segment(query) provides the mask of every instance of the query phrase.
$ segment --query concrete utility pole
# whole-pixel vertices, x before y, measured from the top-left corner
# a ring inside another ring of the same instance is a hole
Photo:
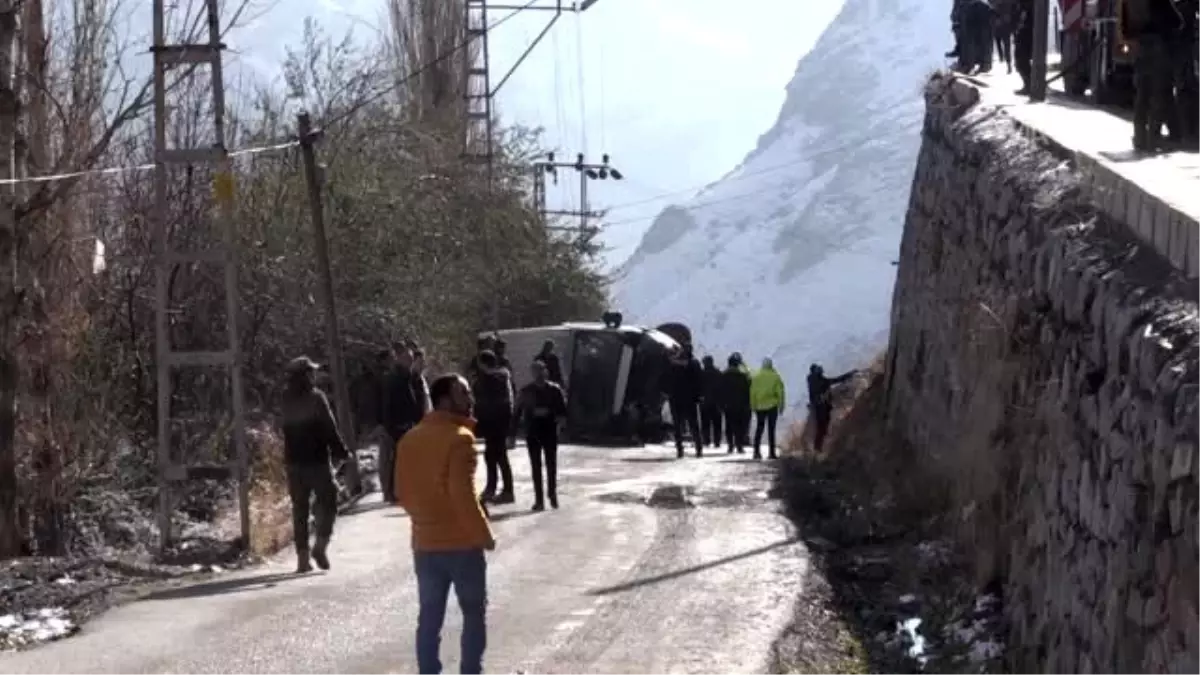
[[[547,153],[547,159],[533,162],[535,206],[544,221],[547,215],[557,215],[570,216],[579,218],[578,232],[585,233],[589,231],[588,219],[602,217],[603,213],[589,209],[587,184],[591,180],[623,180],[623,174],[610,164],[609,154],[604,154],[600,164],[586,162],[584,153],[577,153],[575,162],[557,162],[554,153]],[[545,202],[545,176],[550,174],[557,185],[558,170],[572,168],[576,170],[580,183],[580,208],[576,210],[547,210]]]
[[[1049,26],[1049,0],[1034,0],[1033,7],[1033,28],[1032,61],[1030,80],[1030,100],[1037,102],[1045,101],[1047,93],[1048,32]]]
[[[299,140],[304,166],[314,233],[314,249],[318,270],[321,277],[320,289],[325,310],[326,335],[336,406],[338,424],[344,439],[353,454],[357,446],[350,407],[350,400],[340,333],[324,217],[320,172],[316,162],[314,142],[320,135],[313,130],[309,113],[300,112],[297,119]],[[346,476],[351,492],[356,493],[361,489],[355,458],[351,455]]]
[[[240,343],[237,320],[240,312],[237,291],[236,232],[233,220],[234,179],[225,140],[225,104],[219,0],[205,0],[208,36],[207,43],[167,45],[164,0],[153,1],[154,111],[155,169],[154,173],[156,265],[156,345],[160,547],[165,550],[171,542],[172,510],[171,494],[173,483],[193,479],[224,479],[232,475],[237,478],[242,546],[248,548],[250,541],[249,494],[249,459],[245,432]],[[234,457],[217,465],[193,465],[174,457],[171,426],[172,369],[182,367],[215,367],[225,369],[230,379]],[[227,348],[222,351],[174,351],[170,334],[171,318],[185,309],[172,307],[170,281],[177,265],[214,264],[223,268]],[[218,206],[221,242],[208,250],[174,251],[169,238],[168,167],[208,164],[214,168],[213,197]],[[213,146],[205,148],[169,149],[167,143],[166,72],[174,66],[192,67],[206,64],[210,67]]]

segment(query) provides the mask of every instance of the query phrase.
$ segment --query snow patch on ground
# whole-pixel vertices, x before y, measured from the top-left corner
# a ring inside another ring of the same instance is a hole
[[[54,607],[17,613],[0,615],[0,650],[9,650],[59,639],[70,635],[77,631],[78,627],[69,614],[67,610],[61,607]]]

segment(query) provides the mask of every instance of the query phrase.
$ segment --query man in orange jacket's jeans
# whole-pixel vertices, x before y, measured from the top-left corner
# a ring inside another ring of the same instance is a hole
[[[450,591],[453,587],[463,614],[461,673],[482,673],[482,658],[486,647],[486,612],[487,592],[485,551],[494,550],[495,541],[475,488],[476,456],[471,388],[463,377],[455,374],[439,376],[429,388],[433,409],[397,443],[397,466],[405,469],[396,473],[398,503],[409,513],[419,602],[416,648],[419,673],[441,673],[440,638]]]

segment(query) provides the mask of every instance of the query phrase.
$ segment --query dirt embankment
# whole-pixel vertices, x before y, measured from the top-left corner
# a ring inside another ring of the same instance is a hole
[[[953,543],[953,515],[942,488],[919,473],[906,447],[889,438],[884,417],[882,367],[877,363],[842,388],[829,441],[823,453],[814,453],[802,427],[794,428],[779,469],[776,490],[811,552],[814,570],[797,604],[795,620],[773,646],[775,672],[1001,672],[1003,643],[998,585],[993,580],[973,578],[968,556]]]

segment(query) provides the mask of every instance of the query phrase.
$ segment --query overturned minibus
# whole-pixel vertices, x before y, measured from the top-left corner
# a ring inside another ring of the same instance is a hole
[[[531,381],[531,366],[548,340],[553,342],[561,364],[568,403],[564,441],[597,444],[632,444],[661,442],[664,437],[661,403],[669,359],[681,347],[676,340],[657,329],[622,325],[620,314],[606,313],[604,322],[574,322],[551,326],[502,330],[495,333],[481,333],[480,338],[498,334],[506,344],[506,355],[512,364],[514,387],[518,390]]]

